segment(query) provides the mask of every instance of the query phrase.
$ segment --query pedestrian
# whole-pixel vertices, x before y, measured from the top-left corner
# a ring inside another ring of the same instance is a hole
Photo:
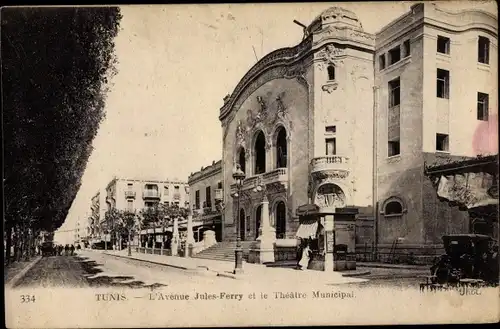
[[[300,262],[302,257],[303,245],[303,240],[300,238],[297,239],[296,262],[296,269],[300,269]]]
[[[72,244],[70,248],[71,256],[75,255],[74,254],[75,248],[73,244]]]
[[[64,248],[65,254],[65,256],[68,256],[69,250],[69,246],[67,243]]]
[[[305,246],[302,251],[302,255],[299,264],[301,270],[309,268],[308,267],[311,255],[310,244],[309,246],[309,241],[306,241]]]

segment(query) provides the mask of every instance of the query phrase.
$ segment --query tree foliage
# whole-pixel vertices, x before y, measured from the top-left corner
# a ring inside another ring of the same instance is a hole
[[[108,80],[115,72],[114,39],[118,32],[121,15],[118,7],[58,8],[3,8],[2,13],[2,61],[4,156],[4,188],[6,204],[6,224],[11,226],[25,219],[32,218],[36,229],[55,230],[63,223],[80,186],[82,176],[92,149],[92,141],[104,116],[104,107]]]

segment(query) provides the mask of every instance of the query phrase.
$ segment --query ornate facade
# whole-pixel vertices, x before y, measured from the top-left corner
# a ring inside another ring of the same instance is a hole
[[[269,206],[270,221],[278,239],[294,237],[299,223],[295,212],[300,205],[311,203],[326,209],[357,208],[361,210],[357,220],[356,241],[359,245],[372,244],[389,249],[396,238],[408,252],[422,250],[421,245],[435,246],[443,234],[462,230],[463,215],[443,212],[423,177],[424,162],[437,158],[471,157],[485,152],[475,140],[479,130],[486,136],[497,135],[496,117],[497,99],[497,18],[487,13],[476,10],[450,13],[430,3],[413,5],[409,12],[390,23],[375,34],[366,33],[355,14],[345,9],[334,7],[322,12],[305,30],[303,40],[295,47],[279,49],[264,57],[247,72],[230,95],[226,96],[219,116],[223,131],[222,181],[224,204],[223,239],[234,239],[237,231],[235,218],[239,216],[241,239],[252,240],[259,236],[260,221],[263,205]],[[237,164],[246,174],[241,189],[239,210],[233,197],[238,190],[231,176]],[[438,223],[442,214],[449,224]],[[445,78],[436,77],[436,67]],[[466,82],[472,74],[474,85]],[[498,145],[488,150],[497,153]],[[442,46],[443,40],[448,40],[447,48]],[[448,76],[440,71],[454,71]]]
[[[307,30],[305,39],[295,47],[276,50],[263,58],[243,77],[232,94],[227,96],[220,114],[223,130],[223,169],[224,201],[231,206],[225,208],[224,231],[225,238],[234,238],[236,233],[234,216],[240,216],[241,239],[250,240],[258,238],[263,204],[269,207],[270,221],[278,239],[294,238],[299,223],[295,211],[297,207],[310,201],[329,208],[357,205],[365,207],[371,205],[371,161],[362,164],[358,163],[356,154],[371,154],[372,93],[360,100],[356,95],[360,90],[365,90],[374,81],[368,70],[373,64],[374,36],[364,32],[356,16],[351,12],[334,7],[318,16]],[[233,197],[238,190],[231,175],[237,163],[247,175],[242,185],[239,210]],[[364,134],[356,132],[355,126],[363,126]]]

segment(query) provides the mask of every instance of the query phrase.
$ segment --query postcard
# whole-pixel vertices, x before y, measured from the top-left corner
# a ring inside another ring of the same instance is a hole
[[[282,3],[3,7],[1,11],[4,178],[4,260],[5,314],[7,328],[109,328],[486,323],[499,321],[498,198],[498,19],[495,1]]]

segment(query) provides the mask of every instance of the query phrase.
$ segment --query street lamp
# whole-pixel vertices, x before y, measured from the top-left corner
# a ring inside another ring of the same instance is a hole
[[[234,274],[238,274],[243,272],[242,263],[242,248],[241,243],[240,220],[240,200],[241,190],[243,183],[244,178],[245,180],[245,173],[241,169],[239,164],[236,164],[236,168],[232,176],[236,184],[237,188],[237,193],[233,196],[237,198],[236,218],[237,230],[237,234],[235,254],[235,265]]]

